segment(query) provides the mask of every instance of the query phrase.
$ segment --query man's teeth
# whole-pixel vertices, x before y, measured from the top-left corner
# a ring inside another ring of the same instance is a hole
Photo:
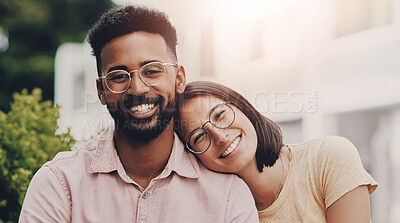
[[[240,136],[236,138],[229,147],[229,148],[222,153],[221,157],[224,158],[226,157],[235,150],[239,142],[240,142],[241,136]]]
[[[143,113],[147,112],[154,108],[155,104],[153,103],[151,104],[143,104],[135,106],[130,109],[132,112]]]

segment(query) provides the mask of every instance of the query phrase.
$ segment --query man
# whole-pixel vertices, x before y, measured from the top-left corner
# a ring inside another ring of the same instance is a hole
[[[98,94],[102,104],[106,105],[115,122],[115,126],[109,127],[98,137],[91,140],[76,151],[59,153],[53,160],[45,164],[35,175],[30,185],[21,211],[20,222],[259,222],[251,193],[244,182],[236,176],[216,173],[209,171],[198,162],[195,157],[186,151],[173,130],[173,118],[176,96],[184,91],[186,84],[185,69],[177,64],[176,47],[176,32],[164,14],[157,11],[141,7],[128,6],[112,9],[105,13],[90,30],[88,40],[92,47],[96,58],[99,77],[97,81]]]

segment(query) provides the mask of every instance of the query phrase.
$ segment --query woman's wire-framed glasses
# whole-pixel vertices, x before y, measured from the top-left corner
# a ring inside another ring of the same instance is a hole
[[[209,115],[209,120],[204,123],[201,128],[198,128],[192,131],[188,136],[186,140],[186,148],[191,152],[195,154],[201,154],[207,151],[211,144],[211,136],[208,131],[203,128],[208,123],[217,128],[222,129],[227,128],[232,125],[235,119],[235,113],[233,109],[229,104],[230,104],[229,100],[228,102],[217,105],[210,110]]]

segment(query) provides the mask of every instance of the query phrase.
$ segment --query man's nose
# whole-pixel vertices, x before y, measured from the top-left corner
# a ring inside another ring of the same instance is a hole
[[[213,143],[216,145],[220,145],[226,142],[226,141],[228,137],[228,132],[226,128],[221,129],[214,126],[210,123],[210,124],[205,126],[204,129],[206,129],[209,133],[211,137],[211,140],[215,142]]]
[[[150,91],[150,86],[149,86],[145,83],[143,81],[140,77],[138,71],[136,71],[131,73],[131,82],[129,87],[127,91],[127,93],[137,95],[141,95]]]

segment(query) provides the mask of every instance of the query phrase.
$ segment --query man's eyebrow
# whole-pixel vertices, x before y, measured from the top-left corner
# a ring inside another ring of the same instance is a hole
[[[107,72],[108,73],[112,71],[119,70],[123,70],[128,71],[128,70],[127,66],[121,65],[119,66],[115,66],[108,69]]]
[[[147,64],[150,63],[154,62],[158,62],[163,63],[162,61],[158,60],[148,60],[144,61],[140,63],[140,67],[142,67]]]

